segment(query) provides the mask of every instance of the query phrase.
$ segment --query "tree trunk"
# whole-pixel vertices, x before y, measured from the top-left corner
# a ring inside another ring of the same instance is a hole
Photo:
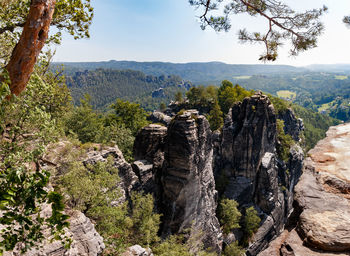
[[[50,25],[55,8],[56,0],[32,0],[28,16],[19,41],[13,50],[11,58],[6,67],[7,70],[11,79],[10,88],[12,94],[19,95],[25,88],[33,71],[37,58],[41,51],[47,39]]]

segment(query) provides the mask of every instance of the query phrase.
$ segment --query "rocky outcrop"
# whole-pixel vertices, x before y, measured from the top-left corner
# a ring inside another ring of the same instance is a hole
[[[203,243],[206,248],[210,247],[219,252],[221,248],[221,233],[219,223],[215,215],[217,195],[213,173],[212,162],[213,157],[212,134],[208,122],[204,116],[199,115],[197,110],[189,110],[174,117],[168,128],[158,125],[150,125],[144,128],[136,137],[134,149],[135,160],[134,167],[143,184],[155,182],[153,194],[155,195],[158,209],[163,215],[162,233],[164,237],[169,235],[182,233],[187,238],[194,236],[199,248]],[[153,177],[149,176],[150,165],[151,163]]]
[[[278,235],[283,229],[288,217],[292,211],[293,189],[301,174],[303,155],[301,148],[297,145],[291,148],[289,161],[285,163],[279,158],[276,152],[276,140],[277,132],[275,111],[268,97],[258,92],[250,98],[246,98],[241,102],[235,104],[229,112],[224,125],[221,136],[221,144],[216,146],[218,154],[215,158],[215,173],[217,180],[225,179],[226,183],[221,192],[225,197],[236,200],[242,208],[253,206],[257,209],[262,220],[261,225],[251,241],[247,253],[249,255],[255,255],[267,246],[268,242]],[[293,122],[298,123],[297,119],[290,113],[291,118],[286,126],[291,127]],[[220,140],[220,136],[216,134],[216,145]]]
[[[277,118],[283,120],[284,122],[284,132],[287,134],[291,135],[293,139],[294,140],[298,142],[300,141],[300,135],[301,133],[304,129],[304,125],[302,119],[298,118],[299,119],[296,118],[294,113],[292,109],[288,108],[283,112],[278,114]]]
[[[43,231],[45,236],[47,238],[40,246],[40,248],[35,248],[23,254],[15,251],[11,253],[5,252],[4,256],[16,255],[31,256],[45,256],[49,255],[60,256],[80,256],[84,255],[89,256],[94,256],[101,255],[105,247],[103,242],[103,238],[98,234],[90,220],[82,213],[78,211],[71,211],[66,213],[70,216],[69,222],[70,224],[69,228],[65,228],[64,236],[73,240],[69,249],[65,248],[65,245],[60,242],[62,241],[57,241],[49,242],[52,238],[49,229]],[[51,207],[46,207],[43,211],[43,215],[51,214]]]
[[[290,156],[288,162],[283,162],[276,153],[277,137],[277,117],[274,109],[268,97],[259,92],[254,95],[234,105],[227,115],[222,132],[210,132],[208,121],[195,110],[183,111],[174,116],[167,128],[157,125],[151,125],[145,128],[140,132],[135,141],[134,152],[136,161],[133,166],[142,184],[153,184],[153,186],[143,185],[154,190],[159,211],[163,213],[162,232],[164,236],[181,233],[192,228],[192,233],[186,237],[199,235],[198,242],[203,242],[205,246],[214,248],[219,252],[223,240],[228,244],[242,237],[242,233],[236,230],[223,238],[215,215],[217,194],[213,177],[214,173],[217,182],[216,186],[222,196],[236,200],[242,209],[252,206],[257,209],[262,220],[259,229],[250,241],[247,255],[256,255],[267,246],[269,241],[281,233],[293,208],[293,191],[302,171],[303,151],[297,144],[290,148]],[[302,122],[296,119],[292,111],[288,109],[284,116],[286,133],[290,133],[299,142],[302,129]],[[168,108],[169,115],[173,115],[177,110],[178,104],[174,104]],[[298,133],[292,134],[293,127],[298,127]]]
[[[154,256],[150,248],[146,249],[142,247],[139,245],[135,245],[128,248],[127,249],[122,255],[123,256]]]
[[[160,98],[165,97],[164,88],[160,88],[152,92],[152,98]]]
[[[211,133],[208,122],[204,116],[200,116],[197,111],[185,111],[183,114],[176,116],[169,126],[167,136],[165,143],[165,152],[163,168],[161,175],[161,182],[163,194],[162,199],[164,214],[164,219],[163,234],[186,233],[188,229],[191,229],[189,236],[195,236],[197,241],[203,243],[206,248],[211,247],[217,251],[221,251],[221,233],[219,223],[215,215],[217,194],[215,187],[215,183],[212,168],[213,147],[212,146]]]
[[[133,154],[135,160],[146,160],[152,164],[158,156],[159,152],[165,151],[163,149],[164,140],[167,133],[167,128],[161,125],[152,124],[143,128],[136,136],[133,148]]]
[[[297,224],[289,233],[286,229],[283,235],[283,239],[277,238],[262,255],[288,255],[285,248],[288,248],[290,255],[308,255],[312,256],[325,255],[349,255],[350,247],[350,192],[349,188],[350,180],[350,162],[348,156],[350,149],[350,124],[345,124],[330,128],[325,139],[319,142],[313,150],[309,151],[310,158],[305,159],[303,173],[299,182],[295,188],[295,206],[298,213]],[[282,254],[271,254],[271,251],[279,252]]]
[[[155,110],[149,117],[148,120],[149,120],[153,123],[159,123],[163,124],[167,126],[170,122],[171,121],[171,117],[167,115],[160,111]]]
[[[84,165],[95,164],[98,162],[102,162],[107,161],[108,156],[112,156],[114,159],[114,165],[118,170],[118,174],[121,179],[121,185],[123,192],[125,192],[126,197],[129,197],[131,191],[135,190],[139,190],[140,184],[138,178],[133,171],[132,167],[124,158],[122,153],[117,146],[112,147],[104,147],[100,150],[94,150],[86,152],[86,157],[82,161]]]

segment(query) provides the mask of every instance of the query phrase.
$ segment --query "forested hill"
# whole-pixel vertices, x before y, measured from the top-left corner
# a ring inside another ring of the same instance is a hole
[[[57,62],[53,64],[53,67],[63,64],[65,67],[66,74],[73,74],[78,71],[91,70],[100,68],[107,69],[114,69],[121,70],[128,69],[140,71],[146,74],[155,76],[166,75],[177,75],[186,80],[189,80],[197,84],[206,84],[220,82],[226,79],[230,80],[236,76],[267,74],[289,73],[302,72],[306,71],[306,69],[285,65],[252,65],[230,64],[226,64],[221,62],[191,63],[186,63],[182,64],[178,63],[160,62],[146,62],[124,61],[116,61],[112,60],[107,62]]]
[[[127,70],[98,69],[93,71],[75,72],[74,74],[66,76],[67,84],[71,91],[74,102],[78,103],[81,98],[83,98],[84,94],[89,94],[91,97],[91,104],[98,109],[102,109],[115,102],[117,98],[139,103],[147,110],[153,110],[158,108],[161,102],[167,103],[173,98],[175,93],[179,91],[183,93],[189,89],[192,86],[190,82],[183,81],[181,77],[172,75],[166,76],[162,75],[158,76],[147,75],[139,71]]]

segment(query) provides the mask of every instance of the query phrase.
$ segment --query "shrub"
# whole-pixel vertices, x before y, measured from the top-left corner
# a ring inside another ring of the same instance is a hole
[[[243,256],[245,255],[245,251],[242,247],[238,245],[238,241],[235,241],[226,247],[224,251],[224,256]]]
[[[278,142],[276,146],[278,157],[285,162],[287,162],[289,158],[289,155],[290,149],[295,143],[295,142],[292,137],[288,134],[285,134],[284,129],[284,124],[283,120],[277,119],[277,138]]]
[[[246,209],[246,212],[244,218],[244,230],[248,238],[252,237],[253,234],[258,230],[261,220],[257,212],[254,208],[255,207],[250,207]]]
[[[241,214],[237,208],[238,207],[238,203],[234,200],[226,199],[222,199],[219,206],[219,215],[220,223],[221,223],[224,234],[227,234],[232,230],[236,228],[240,228],[239,222],[241,217]]]

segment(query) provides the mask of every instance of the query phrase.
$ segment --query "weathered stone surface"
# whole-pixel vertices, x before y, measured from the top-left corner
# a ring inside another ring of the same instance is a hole
[[[93,164],[100,162],[106,161],[109,156],[114,156],[114,166],[118,169],[118,173],[121,179],[122,188],[125,191],[127,198],[132,190],[138,190],[140,186],[138,178],[133,171],[131,166],[124,158],[122,153],[117,146],[113,147],[105,147],[101,150],[97,151],[95,150],[87,152],[87,155],[83,162],[84,165]]]
[[[153,174],[153,165],[148,162],[146,161],[148,160],[138,160],[140,161],[135,161],[132,165],[133,169],[135,173],[138,177],[142,188],[145,193],[152,193],[154,192],[156,188],[156,184],[154,178],[155,178]]]
[[[169,126],[165,144],[165,158],[161,175],[162,191],[162,199],[164,218],[163,235],[179,233],[185,233],[187,229],[192,228],[189,236],[195,236],[198,243],[198,245],[202,242],[206,248],[210,247],[219,252],[221,250],[222,236],[218,220],[215,215],[217,193],[215,189],[215,185],[212,168],[213,147],[212,146],[212,134],[210,130],[208,121],[202,116],[198,115],[197,111],[186,111],[181,115],[176,116]]]
[[[267,249],[258,254],[260,256],[349,256],[348,252],[341,253],[339,252],[327,252],[310,247],[306,247],[304,242],[297,233],[295,229],[290,230],[292,231],[285,230],[276,240],[272,241]]]
[[[254,181],[256,180],[257,171],[260,165],[262,157],[268,152],[274,153],[275,149],[276,131],[276,116],[272,105],[267,96],[258,93],[251,97],[244,99],[242,103],[240,102],[234,105],[227,115],[223,129],[221,148],[221,152],[224,169],[229,169],[233,177],[234,176],[243,176]]]
[[[148,248],[148,249],[143,248],[139,245],[135,245],[128,248],[127,249],[122,255],[123,256],[153,256],[152,250]]]
[[[170,122],[171,121],[171,117],[167,115],[162,112],[156,110],[154,111],[153,112],[148,119],[152,122],[155,123],[161,123],[167,126]]]
[[[314,149],[309,152],[312,157],[306,160],[304,172],[299,183],[295,188],[296,194],[296,200],[303,211],[300,216],[299,229],[301,235],[305,237],[308,243],[317,248],[328,251],[350,251],[350,203],[349,199],[350,167],[349,153],[350,149],[350,124],[346,124],[330,128],[325,139],[319,142]]]
[[[65,229],[65,236],[72,238],[72,243],[70,248],[66,249],[63,244],[59,241],[55,241],[52,243],[49,242],[50,238],[50,231],[45,229],[44,233],[48,239],[47,239],[41,244],[42,248],[34,249],[31,250],[26,253],[15,253],[17,252],[10,253],[6,252],[4,256],[16,255],[31,256],[45,256],[49,255],[56,256],[94,256],[101,255],[105,247],[103,239],[96,231],[93,224],[91,222],[84,214],[78,211],[71,211],[67,214],[71,215],[69,221],[70,223],[70,227]],[[51,207],[47,207],[43,210],[51,213]]]
[[[167,132],[167,128],[160,125],[152,124],[143,128],[137,135],[135,139],[133,150],[135,160],[146,160],[150,163],[154,163],[154,158],[156,158],[159,151],[163,151],[164,138],[165,138]]]
[[[224,176],[228,182],[222,192],[225,197],[236,200],[241,207],[253,206],[257,209],[262,220],[260,227],[253,237],[247,251],[247,255],[257,255],[268,243],[282,231],[289,215],[292,211],[293,189],[301,174],[303,155],[301,148],[297,145],[291,148],[289,161],[285,163],[276,155],[276,138],[277,132],[275,111],[268,97],[258,92],[250,98],[245,98],[242,103],[235,104],[229,112],[221,134],[214,136],[216,142],[222,140],[220,145],[216,151],[218,155],[215,158],[215,175],[218,180]],[[292,112],[288,112],[287,127],[298,126],[298,121]]]
[[[289,232],[286,230],[283,235],[271,243],[268,249],[258,255],[287,255],[292,252],[296,255],[308,255],[313,256],[330,255],[349,255],[350,249],[350,198],[349,194],[350,172],[349,158],[350,144],[350,124],[346,124],[333,127],[331,127],[327,133],[327,137],[318,143],[315,148],[309,151],[310,156],[304,162],[303,173],[298,184],[295,187],[295,210],[301,214],[297,220],[297,227]],[[277,251],[281,254],[271,254]]]
[[[304,125],[302,119],[297,119],[292,109],[289,108],[284,112],[280,114],[279,113],[277,118],[283,120],[284,122],[284,132],[292,136],[293,140],[298,141],[300,141],[300,134],[304,129]]]

